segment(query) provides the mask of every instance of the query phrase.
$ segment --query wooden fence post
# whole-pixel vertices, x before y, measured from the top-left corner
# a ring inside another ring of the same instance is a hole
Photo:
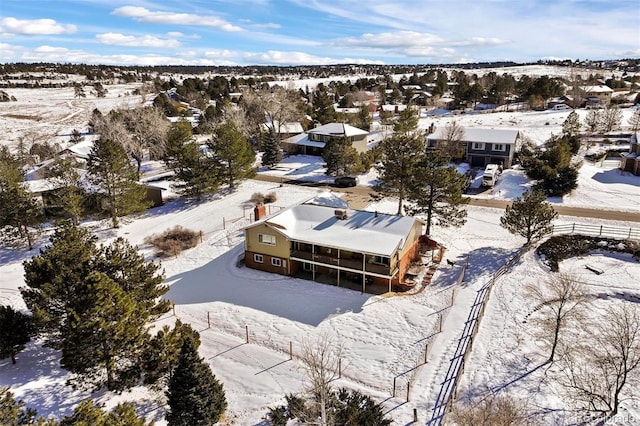
[[[428,363],[427,362],[428,348],[428,343],[425,344],[424,357],[424,364]]]
[[[338,378],[341,378],[341,358],[339,358],[338,361]]]
[[[392,397],[396,398],[396,377],[394,377],[393,380],[393,388]]]
[[[175,309],[175,303],[172,299],[171,305],[172,303],[172,308],[173,316],[176,316]]]
[[[415,423],[419,422],[418,421],[417,409],[415,407],[413,410],[413,422]]]
[[[199,234],[200,236],[200,243],[203,243],[203,232],[201,229]]]
[[[408,381],[407,384],[407,391],[406,402],[409,402],[410,398],[410,381]]]
[[[438,330],[439,334],[442,330],[442,313],[440,313],[439,316],[439,332]]]
[[[288,359],[292,360],[293,359],[292,346],[292,341],[290,341],[289,348],[289,352],[290,358]]]
[[[249,341],[249,330],[248,325],[245,326],[246,332],[246,342],[248,345]]]
[[[208,310],[207,315],[208,329],[210,329],[211,328],[210,313]]]

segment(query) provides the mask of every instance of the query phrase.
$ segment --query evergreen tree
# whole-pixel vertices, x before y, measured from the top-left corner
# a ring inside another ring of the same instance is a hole
[[[23,350],[25,346],[31,339],[31,335],[33,330],[31,317],[13,309],[11,306],[4,306],[0,305],[0,358],[11,357],[12,363],[16,365],[16,354]]]
[[[164,326],[156,335],[152,337],[145,349],[145,353],[143,359],[144,382],[147,384],[155,384],[159,382],[162,386],[166,385],[166,381],[170,379],[174,369],[177,365],[181,349],[185,339],[189,338],[193,341],[196,348],[200,346],[200,341],[199,334],[188,324],[182,324],[181,320],[176,320],[176,324],[172,330],[169,326]]]
[[[263,132],[262,137],[263,138],[262,145],[263,153],[261,161],[263,166],[269,167],[273,167],[281,161],[283,156],[279,138],[275,131],[270,128],[265,132]]]
[[[551,222],[559,215],[546,200],[546,196],[544,192],[538,191],[526,191],[522,196],[515,199],[511,205],[507,207],[504,215],[500,218],[501,226],[513,234],[519,235],[525,238],[528,245],[533,239],[538,239],[549,233],[552,229]]]
[[[85,291],[83,296],[74,307],[62,328],[63,336],[61,366],[78,375],[83,383],[92,383],[99,389],[103,384],[110,390],[122,390],[135,384],[139,376],[138,364],[148,333],[145,327],[147,317],[142,306],[136,303],[134,298],[104,273],[93,271],[84,279]]]
[[[130,403],[118,404],[111,412],[105,412],[102,406],[90,400],[85,400],[76,406],[72,414],[62,419],[59,424],[61,426],[147,426],[146,420],[136,414],[134,406]],[[151,426],[153,422],[147,424]]]
[[[69,141],[70,144],[74,145],[83,141],[85,139],[84,138],[80,132],[76,129],[74,128],[72,131]]]
[[[401,111],[396,122],[394,126],[394,132],[405,134],[405,135],[413,132],[417,130],[418,126],[418,116],[415,110],[409,104],[408,107]]]
[[[89,177],[90,181],[104,191],[106,198],[106,208],[110,215],[114,228],[119,226],[118,217],[143,210],[150,205],[145,199],[146,195],[146,189],[138,183],[136,171],[122,146],[110,139],[100,138],[95,143],[89,155],[88,166]]]
[[[168,286],[162,284],[164,277],[160,265],[153,262],[146,262],[144,256],[138,252],[136,248],[123,238],[118,238],[109,245],[100,247],[93,262],[93,269],[104,273],[111,279],[136,302],[137,306],[142,309],[145,321],[153,319],[167,312],[170,307],[170,301],[161,299],[168,290]]]
[[[238,182],[255,175],[255,153],[250,143],[237,128],[233,123],[229,122],[217,127],[212,138],[207,144],[209,150],[222,182],[227,184],[230,188],[234,188]]]
[[[3,234],[9,237],[18,236],[26,241],[30,251],[33,246],[33,233],[32,229],[40,223],[41,219],[41,209],[35,200],[25,187],[24,176],[19,160],[11,154],[6,146],[0,146],[0,228]]]
[[[198,355],[195,343],[189,338],[184,341],[180,354],[178,364],[169,383],[167,394],[169,409],[165,417],[169,426],[204,426],[216,424],[226,409],[227,405],[223,387],[213,374],[208,364]]]
[[[426,234],[430,235],[432,223],[445,227],[452,226],[458,227],[463,225],[466,221],[467,212],[464,206],[468,203],[468,199],[463,197],[464,177],[452,166],[448,166],[449,158],[446,154],[440,151],[434,151],[423,156],[415,168],[414,177],[409,188],[408,199],[412,204],[405,209],[410,215],[426,215]]]
[[[10,426],[35,425],[48,426],[52,426],[56,425],[53,421],[47,422],[42,419],[37,419],[37,413],[35,409],[30,408],[26,408],[24,402],[15,400],[14,396],[8,387],[0,387],[0,424]]]
[[[563,123],[562,128],[563,134],[570,137],[576,135],[581,130],[581,125],[579,117],[575,110],[569,114]]]
[[[360,158],[356,150],[348,137],[342,137],[340,138],[331,138],[327,141],[323,150],[322,157],[326,164],[326,175],[344,175],[349,174],[355,171],[359,168]]]
[[[352,391],[342,388],[335,395],[337,408],[335,410],[334,419],[336,425],[355,426],[363,425],[372,426],[386,426],[391,425],[392,421],[386,417],[381,406],[373,401],[369,396],[365,395],[358,391]]]
[[[56,230],[50,239],[51,244],[40,250],[40,254],[24,262],[25,278],[26,287],[21,288],[21,294],[27,306],[33,314],[37,331],[45,335],[47,344],[59,349],[62,338],[60,331],[67,317],[68,310],[76,305],[76,299],[80,297],[84,290],[84,279],[91,272],[93,260],[97,253],[96,238],[83,228],[77,227],[70,223],[66,223]]]
[[[424,155],[425,148],[423,140],[415,135],[396,133],[382,141],[380,147],[382,154],[382,159],[380,164],[376,166],[379,176],[380,183],[375,187],[376,191],[388,196],[393,196],[398,198],[398,206],[397,215],[403,214],[403,204],[406,198],[408,187],[414,178],[417,165],[421,160]]]
[[[75,83],[74,86],[74,97],[77,98],[85,98],[86,96],[85,90],[83,85],[79,83]]]
[[[218,170],[214,167],[214,163],[209,155],[191,140],[193,135],[191,124],[185,121],[174,124],[168,134],[168,144],[165,161],[168,167],[172,169],[178,182],[173,185],[184,195],[195,197],[199,200],[203,195],[216,192],[219,187]]]
[[[71,159],[57,158],[50,170],[51,175],[50,179],[58,189],[54,192],[54,196],[57,202],[68,216],[72,219],[73,223],[77,225],[85,210],[84,206],[85,204],[86,194],[82,187],[80,176],[75,167],[76,163]]]
[[[317,87],[312,99],[312,113],[311,115],[313,119],[321,124],[326,124],[337,121],[337,114],[334,107],[332,99],[327,92],[325,87],[321,82]]]

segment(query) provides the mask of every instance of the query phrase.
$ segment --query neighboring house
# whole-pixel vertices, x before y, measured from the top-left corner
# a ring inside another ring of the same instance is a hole
[[[583,96],[587,101],[587,105],[595,105],[599,104],[605,106],[609,104],[614,90],[609,87],[605,85],[599,84],[601,85],[583,86],[582,85],[581,89]]]
[[[367,139],[370,132],[342,123],[330,123],[309,130],[301,134],[282,140],[282,146],[284,151],[291,155],[299,154],[314,155],[321,156],[327,142],[333,139],[340,139],[347,137],[357,152],[361,153],[367,151]]]
[[[245,228],[245,266],[265,271],[366,291],[368,286],[383,287],[386,291],[404,284],[412,262],[418,258],[423,225],[422,221],[413,217],[389,215],[375,212],[351,210],[345,207],[317,204],[313,199],[280,211]]]
[[[301,123],[297,122],[293,122],[289,123],[287,122],[280,124],[276,120],[272,123],[265,122],[260,125],[262,132],[269,132],[270,128],[274,128],[279,135],[281,139],[285,139],[304,132],[304,130]]]
[[[505,168],[511,168],[515,153],[520,148],[521,138],[520,130],[512,129],[472,128],[464,128],[464,132],[460,140],[460,158],[469,163],[471,167],[480,167],[484,168],[487,164],[498,164]],[[442,148],[447,141],[446,129],[442,127],[427,135],[427,149],[433,149]]]
[[[640,133],[636,133],[631,139],[630,144],[630,151],[621,155],[620,169],[624,171],[630,172],[636,176],[640,176]]]

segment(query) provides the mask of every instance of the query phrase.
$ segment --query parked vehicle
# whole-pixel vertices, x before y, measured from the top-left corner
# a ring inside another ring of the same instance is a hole
[[[340,187],[355,187],[359,182],[357,177],[343,176],[342,177],[338,177],[334,179],[334,185]]]
[[[482,177],[482,186],[489,187],[493,187],[496,183],[499,175],[501,171],[501,167],[497,164],[488,164],[486,167]]]

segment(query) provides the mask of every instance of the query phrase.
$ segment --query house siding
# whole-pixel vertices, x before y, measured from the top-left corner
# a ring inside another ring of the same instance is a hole
[[[290,256],[290,251],[289,242],[286,237],[264,223],[263,223],[245,230],[245,249],[247,252],[258,253],[275,257],[288,259]],[[260,234],[275,236],[276,238],[276,245],[271,245],[262,243],[258,240]]]

